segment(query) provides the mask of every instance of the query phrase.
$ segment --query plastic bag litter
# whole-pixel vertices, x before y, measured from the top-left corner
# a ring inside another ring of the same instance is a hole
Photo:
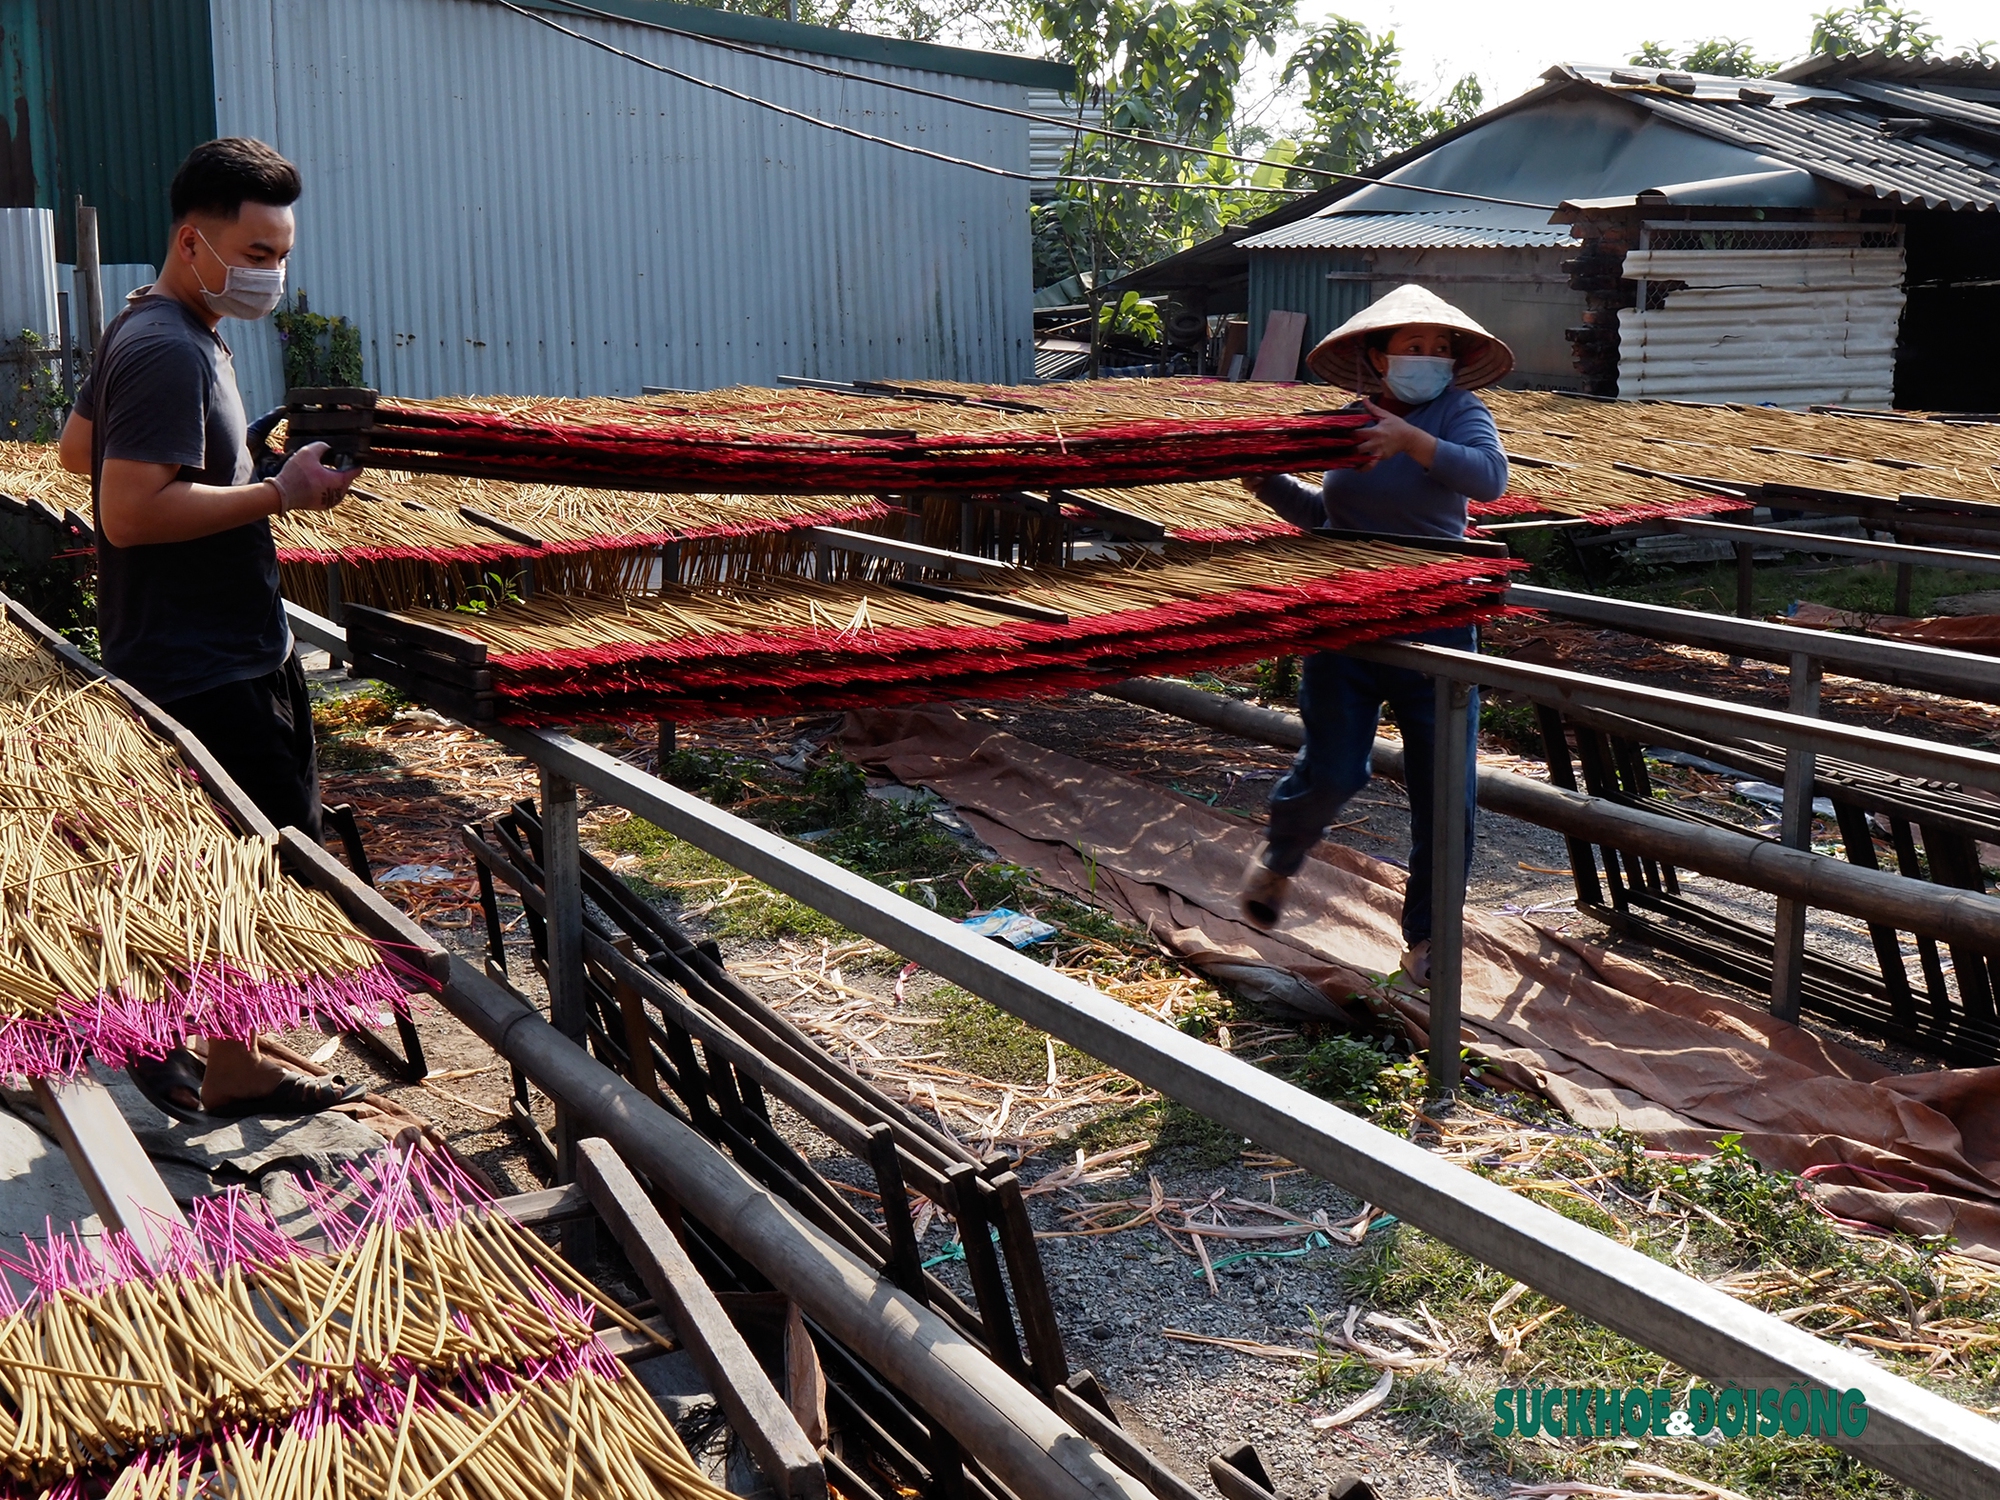
[[[975,935],[995,938],[1019,949],[1048,939],[1056,934],[1057,927],[1033,917],[1004,908],[996,908],[964,919],[960,925]]]

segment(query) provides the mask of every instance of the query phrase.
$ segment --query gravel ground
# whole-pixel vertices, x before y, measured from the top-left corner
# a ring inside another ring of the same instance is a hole
[[[1219,1272],[1213,1295],[1195,1263],[1155,1234],[1140,1230],[1094,1237],[1043,1239],[1044,1262],[1074,1368],[1091,1368],[1100,1377],[1127,1427],[1205,1491],[1207,1458],[1240,1440],[1251,1439],[1283,1489],[1308,1497],[1347,1470],[1362,1473],[1385,1498],[1506,1495],[1507,1479],[1418,1417],[1382,1410],[1328,1433],[1309,1424],[1352,1397],[1308,1390],[1297,1366],[1166,1340],[1165,1329],[1310,1348],[1314,1318],[1339,1322],[1350,1304],[1342,1272],[1357,1250],[1318,1250],[1294,1259],[1245,1262]],[[1086,695],[1047,703],[970,705],[969,710],[1042,745],[1082,755],[1253,819],[1287,756],[1111,700]],[[454,1146],[510,1193],[541,1185],[532,1161],[505,1118],[509,1074],[493,1053],[442,1012],[432,1009],[418,1022],[433,1069],[456,1076],[422,1085],[393,1083],[352,1041],[341,1043],[335,1065],[439,1123]],[[1596,921],[1574,913],[1567,852],[1559,836],[1509,818],[1482,817],[1469,899],[1477,906],[1537,912],[1592,941],[1610,938]],[[1337,1222],[1361,1207],[1329,1185],[1300,1175],[1270,1178],[1266,1167],[1241,1159],[1219,1167],[1166,1160],[1086,1191],[1115,1198],[1146,1191],[1149,1173],[1169,1198],[1270,1198],[1300,1213],[1322,1208]],[[1379,780],[1358,798],[1333,838],[1377,857],[1400,859],[1407,850],[1407,802],[1400,788]],[[411,797],[435,799],[437,827],[489,815],[533,787],[525,768],[514,762],[508,778],[404,781]],[[769,754],[787,749],[807,725],[773,722],[683,732],[682,745]],[[1872,957],[1861,925],[1815,912],[1814,946],[1863,963]],[[1683,877],[1690,891],[1749,920],[1768,919],[1768,897],[1697,877]],[[461,907],[433,914],[430,930],[475,963],[484,961],[483,933]],[[787,1131],[833,1175],[865,1183],[865,1172],[794,1118]],[[1059,1233],[1073,1198],[1048,1193],[1029,1199],[1039,1230]],[[845,982],[891,1003],[894,968],[849,969]],[[1649,952],[1645,960],[1663,972],[1754,1002],[1757,998]],[[1894,1065],[1922,1066],[1894,1049],[1809,1023]],[[735,965],[769,958],[779,950],[774,943],[728,943],[725,956]],[[1541,769],[1496,744],[1483,747],[1482,760],[1537,774]],[[877,1040],[883,1050],[922,1050],[922,1032],[890,1033]],[[436,846],[428,824],[397,834],[415,851]],[[1053,1151],[1022,1167],[1027,1182],[1061,1163]],[[907,1001],[920,1006],[935,981],[920,975],[906,986]],[[377,866],[406,856],[393,837],[375,852]],[[516,962],[517,983],[534,994],[533,970]],[[330,773],[327,800],[338,800],[345,773]],[[939,1227],[924,1248],[943,1250],[948,1231]],[[552,1112],[537,1094],[532,1105],[545,1125]],[[310,1053],[321,1039],[308,1034],[292,1044]]]

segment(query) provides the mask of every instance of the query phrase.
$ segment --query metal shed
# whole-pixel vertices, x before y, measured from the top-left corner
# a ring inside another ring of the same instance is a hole
[[[636,394],[645,385],[697,388],[771,381],[781,373],[1021,380],[1032,366],[1028,184],[856,139],[658,73],[480,0],[3,0],[0,16],[39,49],[46,90],[24,103],[53,171],[35,176],[36,202],[55,208],[79,190],[99,204],[105,261],[156,260],[171,169],[191,144],[220,133],[267,139],[299,164],[306,183],[290,280],[319,312],[349,317],[362,333],[366,378],[388,393]],[[848,129],[1022,174],[1030,169],[1027,122],[795,67],[787,58],[1020,109],[1031,89],[1067,87],[1071,71],[1060,64],[860,35],[648,0],[601,0],[630,21],[592,20],[549,0],[525,2],[616,48]],[[284,384],[274,330],[225,323],[248,403],[274,403]]]
[[[1209,312],[1246,310],[1254,341],[1271,309],[1305,312],[1317,337],[1394,279],[1420,281],[1499,328],[1522,355],[1522,382],[1580,387],[1597,394],[1809,404],[1818,401],[1989,411],[2000,405],[2000,375],[1985,354],[2000,333],[2000,67],[1964,62],[1902,62],[1875,57],[1814,59],[1770,80],[1569,64],[1549,69],[1541,87],[1369,170],[1378,181],[1336,187],[1122,278],[1109,291],[1165,292]],[[1511,282],[1523,295],[1495,296]]]
[[[1249,255],[1249,322],[1253,347],[1271,310],[1304,311],[1308,317],[1306,348],[1396,284],[1418,283],[1448,298],[1512,347],[1518,363],[1507,384],[1536,388],[1570,388],[1578,384],[1562,329],[1581,315],[1584,302],[1561,265],[1578,243],[1564,227],[1532,222],[1538,215],[1489,206],[1408,213],[1356,213],[1309,217],[1256,235],[1242,242]]]

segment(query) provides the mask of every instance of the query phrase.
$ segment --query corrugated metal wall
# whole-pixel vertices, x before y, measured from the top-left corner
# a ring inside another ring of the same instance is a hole
[[[269,139],[302,167],[306,184],[290,278],[317,311],[351,317],[363,335],[367,378],[387,393],[637,394],[644,384],[701,388],[789,375],[1020,380],[1030,372],[1032,296],[1026,186],[850,139],[660,76],[474,0],[212,0],[219,130]],[[882,91],[634,26],[569,21],[640,55],[856,128],[1024,172],[1028,159],[1027,122]],[[282,395],[274,333],[226,324],[248,403],[261,407]],[[840,66],[1019,108],[1024,87],[847,61]]]
[[[1631,280],[1686,285],[1667,292],[1659,310],[1620,312],[1619,396],[1623,399],[1661,398],[1767,403],[1796,408],[1819,402],[1888,407],[1892,404],[1897,330],[1904,304],[1902,248],[1812,248],[1776,250],[1635,250],[1627,253],[1622,275]]]
[[[1248,254],[1249,363],[1254,365],[1267,315],[1274,310],[1301,312],[1308,316],[1299,375],[1304,379],[1303,352],[1371,302],[1371,287],[1364,281],[1328,281],[1328,272],[1364,272],[1368,266],[1360,252],[1322,251],[1261,251]]]
[[[1380,296],[1407,282],[1416,282],[1452,304],[1507,343],[1516,357],[1516,368],[1504,383],[1513,388],[1578,389],[1582,386],[1564,330],[1581,322],[1586,306],[1583,293],[1572,290],[1561,263],[1577,253],[1573,248],[1504,246],[1487,248],[1384,249],[1373,254],[1374,296]]]
[[[155,262],[163,251],[168,224],[168,189],[173,173],[190,148],[217,135],[208,0],[43,0],[42,7],[54,77],[54,110],[58,139],[56,197],[59,256],[74,261],[74,216],[65,208],[79,193],[99,210],[99,258],[106,263]]]
[[[50,73],[40,16],[41,0],[0,0],[0,207],[54,207],[55,136],[50,113]]]
[[[29,330],[46,343],[53,343],[57,336],[57,277],[54,253],[53,211],[31,207],[0,208],[0,349]]]

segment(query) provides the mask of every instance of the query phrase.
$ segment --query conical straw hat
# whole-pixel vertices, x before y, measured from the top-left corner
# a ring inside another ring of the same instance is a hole
[[[1419,285],[1405,284],[1387,293],[1324,338],[1307,356],[1308,368],[1331,384],[1359,392],[1381,391],[1383,382],[1363,353],[1366,335],[1414,324],[1438,325],[1455,330],[1459,352],[1453,384],[1464,389],[1477,389],[1497,382],[1514,368],[1515,358],[1508,346],[1454,306]]]

